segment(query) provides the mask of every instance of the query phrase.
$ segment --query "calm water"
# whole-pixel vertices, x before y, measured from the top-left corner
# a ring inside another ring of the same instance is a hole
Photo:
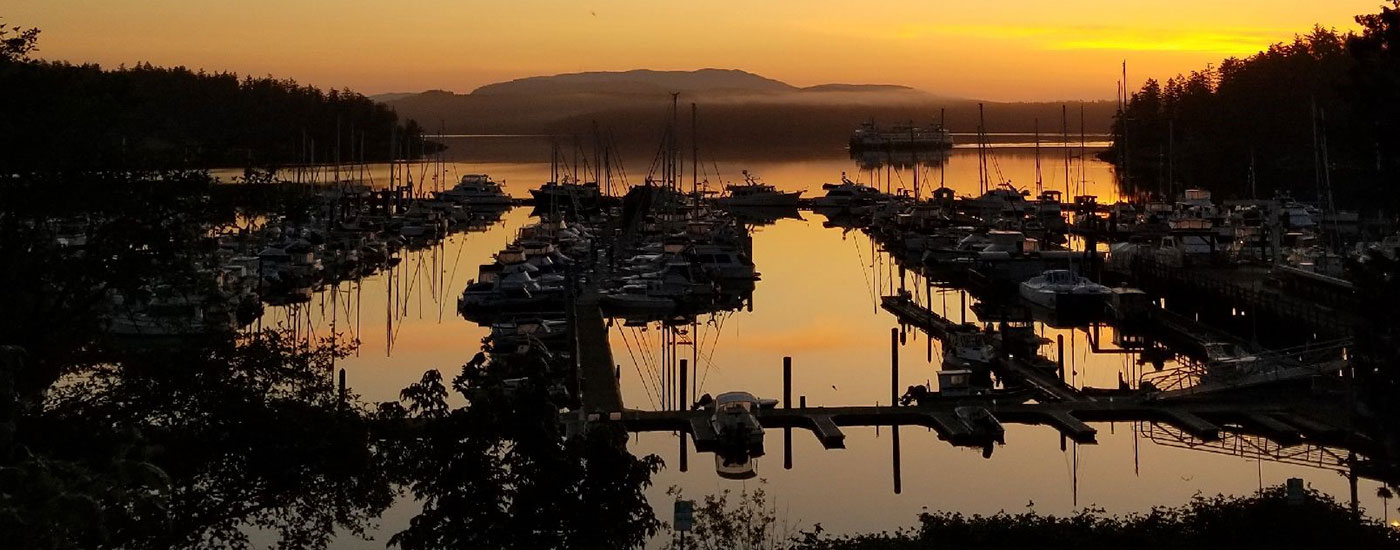
[[[1098,443],[1061,451],[1059,434],[1050,427],[1007,425],[1006,444],[985,460],[978,450],[951,447],[925,428],[901,428],[902,494],[893,493],[891,428],[847,428],[846,450],[825,451],[807,431],[793,431],[794,469],[782,468],[782,430],[769,430],[766,455],[757,466],[782,519],[797,528],[819,524],[833,532],[877,531],[912,525],[921,509],[985,513],[1024,511],[1032,501],[1037,512],[1059,514],[1094,505],[1115,513],[1144,511],[1156,504],[1180,504],[1195,494],[1246,494],[1295,476],[1344,501],[1347,497],[1347,479],[1333,471],[1162,446],[1135,434],[1133,424],[1100,425]],[[763,398],[782,396],[781,357],[794,357],[794,391],[814,407],[888,403],[890,330],[899,323],[879,307],[878,297],[899,288],[898,272],[864,234],[822,227],[825,217],[804,211],[802,220],[788,219],[754,229],[753,258],[762,276],[753,294],[753,310],[702,316],[696,335],[701,392],[748,391]],[[263,323],[296,324],[323,336],[334,330],[360,339],[359,353],[345,361],[350,386],[367,401],[392,400],[427,369],[441,369],[449,378],[475,353],[488,331],[455,315],[455,299],[482,262],[512,240],[517,229],[531,221],[528,209],[517,208],[485,232],[454,235],[437,248],[407,255],[397,268],[323,294],[298,310],[270,309]],[[463,173],[488,172],[517,197],[550,177],[549,144],[535,138],[454,138],[445,163],[449,182]],[[837,181],[844,170],[853,179],[885,186],[885,170],[865,170],[838,148],[828,155],[783,159],[705,159],[709,181],[736,181],[744,169],[781,188],[821,195],[821,182]],[[678,471],[678,438],[670,433],[643,433],[632,438],[631,452],[663,456],[668,467],[656,476],[649,496],[660,518],[669,521],[668,487],[678,486],[690,497],[755,486],[756,481],[724,481],[714,474],[711,456],[691,454],[689,472]],[[659,330],[618,326],[610,330],[614,359],[621,369],[624,402],[628,408],[654,409],[655,389],[648,383],[659,347]],[[1135,355],[1092,353],[1084,331],[1038,328],[1049,340],[1063,334],[1076,386],[1116,387],[1119,377],[1136,377]],[[934,380],[941,356],[940,344],[913,330],[900,348],[901,388]],[[922,190],[941,181],[961,194],[974,194],[978,187],[978,153],[957,148],[941,167],[924,167],[919,175]],[[1033,189],[1037,164],[1031,148],[997,148],[988,164],[993,175]],[[1118,199],[1110,166],[1090,159],[1069,168],[1071,191],[1095,194],[1105,203]],[[379,548],[416,513],[417,506],[406,497],[383,518],[376,541],[343,540],[341,546]],[[1044,188],[1065,189],[1064,150],[1044,149],[1041,163]],[[934,292],[933,309],[956,319],[961,302],[958,292]],[[650,158],[638,155],[626,164],[629,182],[641,182]],[[1375,482],[1361,481],[1362,505],[1380,515]],[[913,187],[912,170],[889,171],[893,187]],[[430,168],[415,172],[413,178],[432,182]],[[1111,341],[1111,330],[1103,330],[1103,342]],[[1053,343],[1041,352],[1054,357]],[[923,288],[911,275],[910,287]]]

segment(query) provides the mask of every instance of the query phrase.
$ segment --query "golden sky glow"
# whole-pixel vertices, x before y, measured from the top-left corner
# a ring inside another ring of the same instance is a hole
[[[906,84],[940,94],[999,100],[1045,100],[1114,97],[1120,61],[1127,60],[1130,82],[1192,70],[1232,55],[1246,55],[1319,24],[1350,30],[1354,14],[1378,11],[1378,0],[1309,0],[1251,1],[1188,0],[1141,2],[1073,0],[981,3],[912,0],[879,2],[775,1],[638,2],[615,0],[572,2],[537,0],[493,1],[247,0],[233,3],[202,0],[10,0],[0,11],[8,23],[43,28],[40,57],[112,65],[142,62],[292,78],[321,86],[348,87],[367,93],[443,88],[465,93],[482,84],[524,76],[593,70],[739,68],[800,85],[839,82]]]

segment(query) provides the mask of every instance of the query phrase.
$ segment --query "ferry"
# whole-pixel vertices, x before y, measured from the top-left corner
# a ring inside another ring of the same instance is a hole
[[[911,124],[882,128],[876,125],[873,120],[862,124],[850,137],[849,147],[851,151],[910,149],[933,150],[951,149],[953,143],[951,133],[939,124],[928,127],[919,127]]]

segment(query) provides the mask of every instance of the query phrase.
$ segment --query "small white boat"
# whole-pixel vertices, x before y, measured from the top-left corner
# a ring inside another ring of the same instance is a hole
[[[989,367],[996,357],[996,350],[987,334],[976,328],[977,327],[966,327],[961,330],[953,331],[951,341],[944,349],[944,369],[966,370]]]
[[[1101,307],[1112,291],[1108,287],[1093,282],[1068,270],[1049,270],[1020,284],[1020,295],[1029,302],[1060,312],[1073,311],[1089,311],[1088,308]]]
[[[719,440],[718,456],[723,457],[725,465],[747,463],[750,458],[762,456],[764,452],[763,440],[764,436],[763,428],[754,414],[762,408],[772,408],[777,404],[776,400],[761,400],[746,392],[726,392],[717,396],[712,404],[710,423]]]
[[[600,305],[606,310],[611,312],[634,313],[669,313],[677,307],[676,299],[666,296],[654,295],[648,292],[649,285],[644,283],[627,284],[618,290],[606,292],[599,298]]]
[[[812,199],[812,205],[819,207],[843,207],[847,208],[865,205],[882,196],[881,192],[871,187],[850,181],[843,175],[841,184],[823,184],[823,188],[826,192],[825,196]]]
[[[745,183],[741,185],[731,185],[727,186],[728,195],[721,197],[716,201],[722,206],[733,207],[794,207],[798,205],[803,191],[787,192],[779,191],[772,185],[762,183],[744,170]]]
[[[452,189],[439,193],[440,198],[460,204],[471,206],[506,206],[512,204],[512,198],[506,194],[500,184],[492,180],[489,175],[481,174],[465,174],[461,179]]]

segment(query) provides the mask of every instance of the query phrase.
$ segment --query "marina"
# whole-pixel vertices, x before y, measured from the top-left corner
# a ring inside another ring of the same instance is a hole
[[[644,549],[923,550],[933,548],[1400,548],[1400,293],[1400,142],[1387,129],[1400,125],[1400,6],[1250,5],[1098,6],[934,6],[898,2],[855,10],[782,2],[735,6],[436,5],[430,10],[377,10],[371,5],[198,6],[58,8],[24,0],[0,17],[0,437],[0,528],[7,548]]]
[[[993,456],[1015,452],[1016,441],[1029,436],[1024,430],[1047,430],[1078,453],[1102,441],[1104,424],[1125,426],[1141,440],[1217,453],[1233,441],[1233,456],[1293,466],[1299,456],[1331,457],[1308,462],[1313,467],[1379,476],[1385,468],[1367,458],[1365,446],[1343,435],[1352,431],[1327,405],[1328,393],[1296,384],[1345,369],[1334,361],[1345,345],[1318,335],[1316,347],[1268,356],[1250,334],[1239,336],[1159,307],[1155,297],[1124,292],[1099,300],[1095,311],[1071,311],[1072,323],[1090,320],[1079,329],[1061,329],[1058,312],[1020,300],[1016,288],[976,274],[977,262],[955,262],[986,250],[950,255],[951,267],[929,263],[930,254],[913,254],[874,239],[894,231],[868,225],[872,267],[884,270],[883,276],[868,279],[888,316],[876,323],[897,327],[883,338],[904,363],[904,377],[892,376],[885,394],[863,392],[866,397],[846,402],[830,391],[778,400],[777,408],[757,410],[753,415],[768,433],[813,432],[818,449],[840,449],[841,454],[869,444],[865,431],[853,442],[844,428],[914,426],[934,431],[932,440],[963,447],[999,449]],[[619,423],[638,435],[636,445],[669,455],[673,464],[689,463],[683,476],[697,475],[694,453],[725,452],[704,408],[689,410],[706,393],[740,388],[765,397],[791,396],[792,390],[776,383],[781,377],[763,381],[742,374],[742,386],[720,389],[694,366],[704,349],[687,358],[687,343],[695,339],[690,316],[743,316],[710,297],[677,310],[679,302],[668,302],[665,308],[623,308],[607,314],[597,300],[607,295],[608,279],[632,277],[631,265],[668,266],[669,262],[614,253],[613,261],[599,261],[576,298],[579,412],[561,412],[561,421],[571,431],[582,431],[597,423]],[[985,380],[986,388],[959,396],[956,383],[948,387],[949,395],[939,395],[945,377],[927,369],[923,351],[909,348],[910,330],[924,332],[930,357],[939,356],[943,371],[952,371],[944,352],[933,354],[933,348],[950,349],[965,325],[982,333],[981,319],[992,320],[986,369],[996,374],[977,375],[977,365],[970,369],[971,378]],[[1207,365],[1226,340],[1254,351],[1254,356],[1285,362],[1256,369],[1255,379],[1237,378],[1212,387]],[[1063,367],[1056,359],[1084,353],[1083,361],[1101,353],[1106,358],[1125,353],[1143,363],[1122,367],[1111,377]],[[1095,256],[1067,249],[1059,259],[1037,261],[1037,268],[1056,265],[1112,276],[1113,257],[1105,250]],[[625,223],[620,215],[613,224],[634,229],[616,240],[646,254],[696,245],[653,241],[651,245],[640,244],[651,223]],[[1027,330],[1078,332],[1077,346],[1086,346],[1083,352],[1057,352],[1038,335],[1026,340]],[[839,233],[869,223],[850,216],[850,204],[844,210],[797,214],[844,224],[816,231]],[[761,305],[765,286],[771,279],[761,251],[750,247],[756,271],[764,273],[751,292]],[[696,230],[693,214],[655,216],[657,220],[674,219],[671,231],[653,229],[651,240],[686,227]],[[990,442],[998,431],[958,409],[983,409],[1005,434],[1006,447]],[[1029,358],[998,356],[1006,343],[1019,340],[1040,351]],[[869,203],[855,205],[874,220],[884,201],[900,200],[873,190]],[[676,205],[683,211],[698,211],[684,197],[668,202],[652,190],[647,202]],[[1282,400],[1258,399],[1258,384],[1276,384]],[[650,328],[651,359],[642,360],[642,328]],[[784,454],[783,461],[800,473],[806,460]],[[916,399],[909,399],[910,381],[926,379]],[[803,449],[805,444],[784,437],[783,449]],[[861,370],[888,374],[889,365],[868,365]],[[950,306],[963,312],[947,318],[935,311]],[[663,446],[646,432],[655,432],[673,443]],[[757,224],[750,240],[759,239],[767,229]],[[902,440],[905,465],[913,440]],[[1166,363],[1161,371],[1145,368],[1154,361]],[[761,469],[763,477],[778,476],[770,469]],[[673,290],[668,296],[680,298],[685,291]],[[649,289],[684,286],[652,284]],[[1259,302],[1242,302],[1237,305],[1259,307]],[[608,253],[588,255],[606,260]],[[1346,494],[1345,480],[1336,490]]]

